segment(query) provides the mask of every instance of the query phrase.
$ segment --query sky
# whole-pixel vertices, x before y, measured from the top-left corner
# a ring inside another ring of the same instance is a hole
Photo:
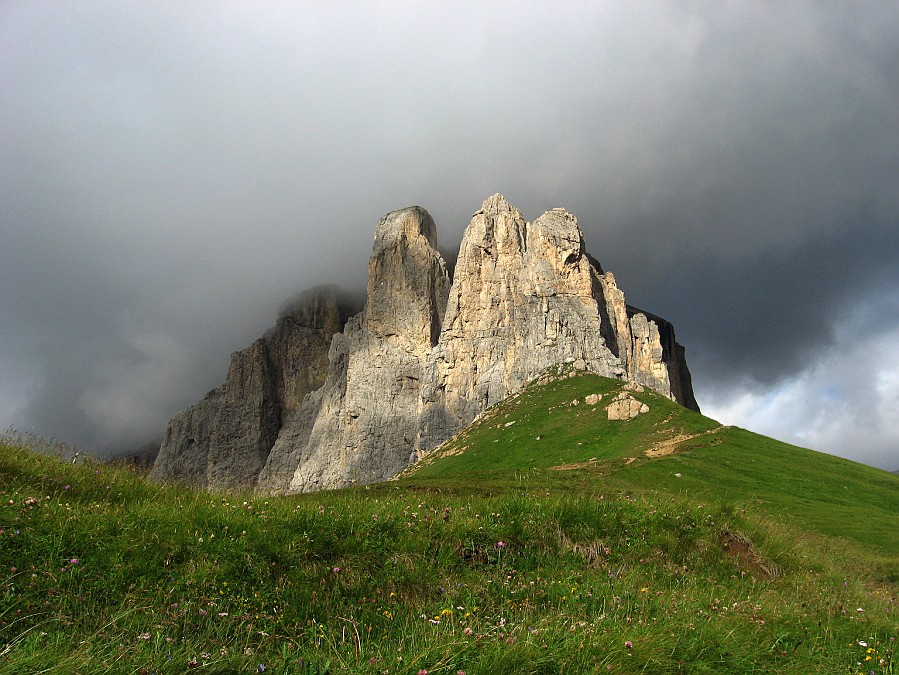
[[[362,290],[375,227],[384,213],[418,203],[434,215],[441,249],[456,249],[469,219],[486,197],[499,191],[531,221],[552,207],[566,207],[579,218],[588,249],[615,276],[629,303],[671,320],[686,351],[697,399],[705,415],[787,441],[889,470],[899,469],[899,44],[899,3],[810,1],[432,2],[204,2],[7,0],[0,4],[0,424],[69,442],[96,453],[124,452],[162,438],[168,418],[224,380],[230,356],[272,326],[287,299],[320,282]]]

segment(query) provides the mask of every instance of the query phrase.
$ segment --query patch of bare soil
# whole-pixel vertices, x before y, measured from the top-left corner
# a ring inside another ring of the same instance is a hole
[[[728,556],[735,560],[738,566],[743,570],[764,576],[772,577],[779,575],[780,569],[777,564],[760,556],[754,549],[751,540],[740,534],[724,530],[718,534],[718,542],[724,549]]]
[[[656,458],[672,454],[676,451],[681,444],[685,442],[701,436],[715,434],[726,427],[721,426],[713,428],[699,434],[683,434],[672,437],[655,444],[643,453],[650,458]]]
[[[592,458],[589,460],[584,462],[556,465],[549,468],[552,470],[562,471],[569,470],[573,470],[595,466],[598,460],[596,458]]]

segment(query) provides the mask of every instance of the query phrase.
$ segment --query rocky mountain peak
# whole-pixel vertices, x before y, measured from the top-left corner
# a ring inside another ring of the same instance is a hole
[[[483,201],[479,210],[473,215],[475,216],[482,213],[487,214],[493,214],[501,212],[516,212],[520,218],[520,213],[517,208],[512,207],[503,195],[499,193],[495,193]]]
[[[490,406],[521,389],[550,368],[562,364],[643,385],[697,410],[682,347],[676,343],[670,322],[627,305],[615,279],[587,254],[583,234],[576,217],[565,209],[551,209],[530,223],[502,195],[494,194],[475,213],[462,239],[452,282],[436,245],[436,226],[426,210],[417,206],[387,213],[375,228],[365,304],[361,312],[350,317],[335,288],[318,289],[297,299],[271,332],[243,351],[235,353],[225,384],[171,420],[154,469],[156,477],[182,480],[213,488],[253,487],[266,492],[304,492],[388,479],[473,421]]]
[[[392,246],[400,236],[413,241],[422,236],[430,247],[436,247],[436,226],[430,214],[420,206],[412,206],[386,214],[380,221],[375,230],[374,239],[374,248],[376,252],[380,246]]]
[[[523,252],[525,244],[525,233],[526,223],[520,211],[508,203],[503,196],[497,193],[484,201],[480,210],[474,214],[463,238],[457,263],[457,267],[470,257],[479,260],[489,258],[495,262],[501,255],[516,255]]]
[[[436,248],[436,228],[430,214],[419,206],[388,213],[378,224],[369,266],[367,301],[364,312],[363,325],[367,332],[401,346],[422,359],[437,340],[445,306],[445,299],[449,289],[449,280],[444,260]]]

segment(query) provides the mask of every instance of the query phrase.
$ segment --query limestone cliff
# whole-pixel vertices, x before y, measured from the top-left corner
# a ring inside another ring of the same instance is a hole
[[[418,450],[428,450],[455,434],[491,405],[516,392],[550,366],[565,362],[613,378],[627,373],[620,359],[606,346],[594,286],[594,272],[584,249],[583,236],[574,216],[561,209],[549,211],[532,223],[526,223],[518,210],[510,206],[501,195],[493,195],[474,216],[462,240],[440,340],[429,357],[429,366],[422,390],[423,407]]]
[[[350,320],[343,334],[334,339],[331,352],[331,373],[323,389],[309,402],[311,407],[288,419],[262,476],[260,487],[268,490],[309,491],[387,479],[406,467],[415,448],[419,416],[420,385],[428,356],[438,336],[450,284],[443,259],[434,247],[436,232],[432,218],[423,208],[415,207],[387,214],[378,224],[370,263],[367,302],[361,315]]]
[[[386,480],[472,422],[491,405],[518,391],[551,366],[562,364],[647,386],[693,409],[697,409],[682,347],[676,343],[671,323],[627,305],[613,277],[586,253],[583,234],[574,215],[562,209],[552,209],[529,224],[501,195],[494,195],[474,214],[461,243],[451,284],[444,259],[437,250],[435,224],[424,208],[413,207],[385,215],[376,228],[364,310],[350,319],[332,288],[327,300],[307,298],[294,313],[282,318],[272,333],[234,355],[226,384],[172,419],[153,473],[161,478],[177,478],[213,488],[254,487],[266,492],[301,492]]]
[[[322,387],[329,368],[328,350],[332,337],[342,329],[351,313],[357,310],[352,301],[334,286],[316,288],[301,294],[279,320],[274,329],[247,348],[233,354],[225,383],[207,394],[204,399],[174,416],[170,421],[151,475],[159,479],[174,480],[210,488],[253,488],[280,431],[282,418],[298,409],[309,393]]]
[[[696,408],[681,346],[675,344],[671,324],[628,306],[611,273],[603,273],[597,262],[586,253],[583,234],[574,215],[563,209],[552,209],[529,224],[501,195],[491,196],[474,216],[462,241],[440,341],[432,352],[422,390],[423,406],[418,451],[428,451],[459,431],[491,405],[518,391],[548,368],[561,362],[608,377],[618,377],[646,385],[685,405]]]

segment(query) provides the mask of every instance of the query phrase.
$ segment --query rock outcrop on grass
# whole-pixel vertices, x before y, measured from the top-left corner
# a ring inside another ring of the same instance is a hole
[[[437,247],[435,224],[426,210],[416,206],[387,214],[376,228],[365,306],[355,317],[334,288],[314,290],[303,296],[270,333],[234,356],[225,384],[171,420],[153,474],[160,479],[175,479],[210,488],[255,488],[267,492],[306,492],[388,479],[462,429],[492,405],[517,392],[549,368],[562,365],[646,386],[697,411],[684,353],[669,322],[627,305],[613,275],[587,254],[583,234],[574,215],[563,209],[552,209],[529,224],[501,195],[492,195],[474,215],[463,237],[452,282]]]

